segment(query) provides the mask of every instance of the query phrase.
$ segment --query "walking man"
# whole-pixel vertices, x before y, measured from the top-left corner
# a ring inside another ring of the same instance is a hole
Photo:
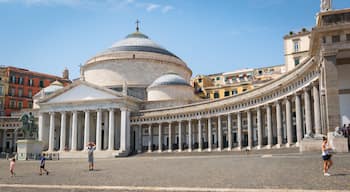
[[[42,175],[42,171],[45,171],[47,176],[49,173],[45,168],[46,154],[43,154],[40,159],[40,171],[39,175]]]

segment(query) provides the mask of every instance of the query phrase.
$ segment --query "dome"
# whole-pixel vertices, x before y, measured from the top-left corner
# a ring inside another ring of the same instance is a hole
[[[175,73],[169,73],[162,76],[161,76],[154,81],[149,87],[150,88],[165,85],[177,85],[190,86],[186,81],[184,78],[179,75]]]
[[[124,51],[136,51],[145,52],[156,53],[175,57],[179,59],[178,57],[164,48],[160,46],[151,40],[147,36],[142,33],[138,31],[135,32],[130,34],[126,36],[126,38],[113,44],[112,46],[105,51],[99,54],[101,55],[110,54],[115,52]]]

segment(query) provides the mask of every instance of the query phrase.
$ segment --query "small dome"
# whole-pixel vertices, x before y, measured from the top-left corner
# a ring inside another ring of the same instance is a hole
[[[156,79],[148,88],[150,88],[165,85],[177,85],[190,86],[183,77],[182,77],[175,73],[169,73],[164,75],[163,75]]]
[[[63,88],[65,86],[62,83],[56,80],[57,81],[52,82],[49,86],[41,90],[40,92],[42,92],[46,95],[48,95],[58,90]]]

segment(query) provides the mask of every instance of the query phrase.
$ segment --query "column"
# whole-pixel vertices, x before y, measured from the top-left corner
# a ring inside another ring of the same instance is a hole
[[[2,146],[2,152],[5,152],[6,148],[7,133],[7,130],[4,129],[3,131]]]
[[[287,97],[285,101],[286,103],[286,117],[287,133],[287,147],[290,147],[293,141],[292,138],[292,114],[291,103],[289,99]]]
[[[97,111],[96,127],[96,148],[97,152],[99,150],[101,150],[101,128],[102,124],[101,126],[102,122],[102,112],[99,108]]]
[[[153,138],[152,133],[152,124],[149,124],[148,130],[149,134],[148,145],[148,152],[152,152],[152,136]]]
[[[278,101],[274,104],[276,104],[276,111],[277,127],[277,148],[280,148],[283,143],[283,139],[282,135],[283,131],[282,128],[283,130],[282,123],[282,112],[281,105],[279,101]]]
[[[71,137],[72,135],[71,141],[72,141],[71,145],[71,149],[72,151],[76,151],[77,149],[77,111],[73,111],[72,114],[72,133]]]
[[[138,132],[138,142],[139,140],[138,144],[139,144],[137,152],[140,153],[143,151],[143,141],[142,132],[143,134],[142,129],[142,125],[141,124],[137,127],[139,127]]]
[[[107,149],[108,140],[109,136],[109,114],[107,110],[106,112],[104,112],[102,116],[104,117],[103,123],[104,123],[103,129],[104,131],[104,142],[102,144],[102,148],[103,150]]]
[[[212,149],[212,128],[211,121],[211,117],[208,117],[208,151],[211,151]]]
[[[61,112],[61,134],[60,139],[61,137],[60,142],[60,151],[64,151],[65,150],[66,142],[66,112]]]
[[[309,90],[310,89],[306,88],[304,90],[304,94],[305,110],[305,119],[306,123],[305,121],[306,127],[306,133],[305,137],[308,137],[312,135],[312,128],[311,113],[310,96]]]
[[[261,110],[258,106],[257,111],[257,124],[258,140],[258,144],[257,148],[260,149],[261,149],[262,145],[262,127],[261,114]]]
[[[296,145],[299,146],[300,146],[300,143],[302,139],[302,119],[301,102],[300,96],[297,92],[297,94],[295,94],[295,102],[296,118],[296,127],[297,137],[297,141]]]
[[[84,126],[84,145],[83,145],[85,150],[87,150],[87,148],[85,147],[90,141],[90,113],[89,111],[85,111]]]
[[[253,134],[252,123],[251,112],[249,109],[247,112],[247,121],[248,137],[248,149],[252,149],[253,147]]]
[[[109,129],[108,134],[109,132],[108,145],[108,150],[114,150],[114,135],[115,135],[114,133],[115,129],[114,122],[115,122],[114,118],[115,116],[114,109],[109,109]]]
[[[182,150],[182,124],[180,120],[178,123],[178,130],[179,144],[178,142],[179,148],[180,153]]]
[[[171,122],[169,122],[169,125],[168,130],[169,128],[168,132],[169,136],[168,134],[168,145],[169,143],[168,148],[168,152],[171,152],[172,150],[172,133],[171,129],[172,131]]]
[[[242,123],[241,116],[241,112],[238,112],[237,115],[237,135],[238,149],[241,150],[242,146]]]
[[[38,123],[38,139],[39,141],[43,141],[43,134],[44,126],[43,115],[45,115],[41,112],[39,112]]]
[[[314,82],[313,84],[313,88],[314,104],[314,121],[315,131],[315,135],[319,137],[323,137],[321,135],[321,119],[320,104],[320,100],[318,86],[318,82]]]
[[[162,125],[163,124],[159,123],[158,134],[158,152],[162,152],[162,142],[163,144],[162,139]]]
[[[121,127],[120,144],[121,148],[120,146],[121,151],[127,152],[127,154],[130,150],[130,134],[129,119],[130,113],[127,108],[121,108]]]
[[[54,133],[55,129],[54,131],[55,127],[55,112],[51,112],[49,113],[50,115],[50,125],[49,140],[49,146],[48,151],[54,151],[54,135],[55,137]]]
[[[203,148],[202,143],[202,132],[201,123],[201,119],[198,119],[198,151],[202,151],[202,146]]]
[[[189,120],[188,123],[188,133],[189,137],[188,142],[188,151],[191,152],[192,150],[192,131],[191,124],[191,120]]]
[[[267,148],[271,148],[273,144],[273,136],[272,125],[272,121],[271,106],[269,105],[266,106],[267,120],[267,125],[268,139]]]
[[[218,133],[218,150],[221,151],[222,149],[222,145],[223,143],[222,138],[223,140],[222,133],[221,121],[221,117],[219,114],[218,119],[218,127],[217,125]]]
[[[232,124],[232,119],[231,114],[228,114],[227,119],[228,135],[228,150],[232,150],[232,126],[231,122]]]

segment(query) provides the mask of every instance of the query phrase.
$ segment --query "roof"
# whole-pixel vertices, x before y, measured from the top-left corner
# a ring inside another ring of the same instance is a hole
[[[126,36],[126,38],[113,44],[111,47],[99,54],[100,55],[110,54],[115,52],[124,51],[133,51],[148,52],[161,54],[175,57],[179,59],[177,56],[164,48],[160,46],[153,41],[149,39],[149,37],[138,31],[135,32],[130,34]]]
[[[156,79],[148,88],[151,88],[159,86],[170,85],[175,85],[190,86],[188,82],[182,77],[179,75],[175,73],[169,73],[164,75],[163,75]]]

